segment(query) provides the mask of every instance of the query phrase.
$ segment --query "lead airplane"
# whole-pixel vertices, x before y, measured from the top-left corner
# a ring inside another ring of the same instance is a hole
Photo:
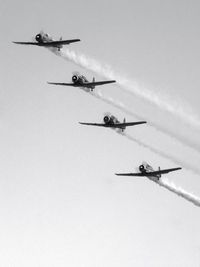
[[[95,81],[95,78],[93,78],[92,82],[89,82],[86,78],[85,76],[78,74],[74,74],[72,77],[72,83],[68,83],[52,82],[48,82],[48,84],[59,85],[66,86],[70,86],[84,88],[88,89],[92,91],[95,89],[95,86],[103,85],[106,84],[113,83],[117,82],[115,80],[101,81]]]
[[[32,45],[44,47],[53,47],[58,48],[59,51],[63,46],[64,45],[68,45],[68,44],[80,41],[80,39],[62,40],[62,36],[59,41],[54,41],[51,36],[48,35],[48,34],[41,31],[40,33],[35,36],[35,38],[36,42],[18,42],[14,41],[13,43],[17,44],[26,45]]]
[[[123,121],[124,122],[120,122],[115,116],[108,114],[106,114],[103,119],[103,123],[94,123],[78,122],[83,125],[97,126],[102,127],[106,127],[115,129],[119,129],[123,132],[126,128],[128,126],[134,126],[139,124],[143,124],[147,122],[146,121],[130,122],[126,122],[125,117]]]
[[[123,176],[133,176],[146,177],[155,182],[158,182],[161,177],[162,174],[165,174],[182,169],[181,167],[166,169],[161,170],[159,166],[158,170],[154,170],[148,163],[144,162],[139,166],[139,171],[141,172],[135,173],[117,173],[114,175]]]

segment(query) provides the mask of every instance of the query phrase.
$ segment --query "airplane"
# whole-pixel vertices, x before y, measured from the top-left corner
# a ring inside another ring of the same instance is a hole
[[[13,43],[17,44],[26,45],[32,45],[44,47],[53,47],[58,48],[59,51],[63,46],[63,45],[67,45],[71,43],[80,41],[80,39],[62,40],[62,36],[59,41],[54,41],[48,34],[41,31],[40,33],[35,36],[35,38],[36,42],[18,42],[14,41]]]
[[[95,86],[103,85],[106,84],[113,83],[117,82],[115,80],[101,81],[95,81],[95,80],[94,76],[92,82],[89,82],[86,78],[86,77],[77,73],[72,76],[72,83],[66,83],[52,82],[48,82],[48,84],[58,85],[69,86],[84,88],[88,89],[92,91],[95,89]]]
[[[146,177],[155,182],[158,182],[161,177],[162,174],[166,174],[170,172],[176,171],[182,169],[181,167],[172,168],[168,169],[164,169],[162,170],[161,171],[160,166],[157,171],[152,168],[148,163],[144,162],[139,166],[139,171],[141,172],[135,173],[117,173],[114,175],[123,176],[133,176]]]
[[[114,116],[110,114],[106,114],[103,119],[103,123],[94,123],[78,122],[83,125],[97,126],[102,127],[106,127],[115,129],[119,129],[123,132],[126,128],[128,126],[132,126],[140,124],[142,124],[146,123],[146,121],[130,122],[126,122],[125,117],[122,123]]]

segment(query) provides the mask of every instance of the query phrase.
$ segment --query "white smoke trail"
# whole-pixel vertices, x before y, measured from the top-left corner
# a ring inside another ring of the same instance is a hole
[[[145,144],[145,143],[133,137],[124,132],[118,131],[118,133],[124,136],[130,140],[137,143],[138,144],[143,147],[148,149],[150,151],[162,157],[172,161],[175,163],[180,165],[188,170],[189,170],[196,174],[200,175],[200,171],[196,166],[189,164],[186,162],[164,152],[156,148],[149,144]],[[90,94],[92,96],[108,104],[112,105],[112,106],[128,113],[137,117],[134,113],[126,109],[121,102],[117,102],[110,97],[109,98],[105,98],[101,93],[97,91],[95,92],[88,92],[88,90],[83,88],[83,90]],[[139,117],[139,119],[145,120],[144,119],[144,118]]]
[[[109,65],[103,65],[97,61],[88,57],[84,55],[68,49],[59,51],[56,49],[49,49],[54,53],[59,56],[67,60],[69,60],[80,66],[107,78],[112,79],[116,79],[118,86],[124,90],[124,92],[131,94],[136,95],[141,98],[144,99],[160,108],[162,110],[168,111],[168,112],[181,118],[183,122],[187,123],[193,126],[198,127],[200,126],[200,121],[198,117],[188,108],[186,108],[186,104],[181,104],[176,101],[176,102],[168,97],[161,95],[150,90],[145,89],[140,86],[135,82],[120,75],[114,72]],[[149,125],[153,127],[159,131],[163,132],[168,135],[185,145],[187,145],[200,152],[200,147],[194,139],[189,140],[183,136],[179,133],[166,127],[161,126],[160,124],[156,123],[149,119]],[[127,113],[131,114],[130,110],[124,109]],[[145,119],[140,117],[137,114],[138,119]]]
[[[200,175],[200,171],[197,167],[186,162],[182,160],[181,160],[174,156],[160,150],[156,148],[155,148],[149,144],[147,144],[135,138],[124,132],[123,133],[119,133],[124,136],[130,140],[137,143],[139,145],[158,155],[171,161],[174,163],[179,165],[185,168],[186,169],[191,171],[196,174]]]
[[[72,51],[69,50],[63,51],[64,50],[58,51],[54,49],[51,49],[52,52],[64,58],[72,61],[78,65],[88,69],[101,75],[111,79],[116,78],[116,76],[109,66],[103,66],[98,62],[96,60],[90,59],[83,55],[80,55]],[[126,134],[125,136],[130,140],[136,142],[140,145],[161,156],[168,159],[172,160],[174,163],[179,164],[183,167],[194,172],[198,174],[200,174],[200,170],[194,166],[182,161],[173,156],[163,152],[160,150],[155,148],[148,144],[146,144]],[[118,103],[110,97],[105,98],[100,92],[96,90],[96,92],[90,92],[91,95],[115,107],[129,114],[133,115],[139,119],[144,120],[144,118],[138,115],[126,108],[122,102],[118,102]],[[121,82],[126,83],[127,81],[126,79],[120,78]],[[166,134],[166,130],[161,130]],[[156,126],[154,126],[154,127],[158,130]]]
[[[158,96],[158,92],[154,92],[151,90],[143,88],[137,84],[137,83],[114,72],[109,65],[103,65],[97,61],[86,56],[82,54],[77,53],[68,49],[60,51],[60,56],[72,61],[78,65],[83,67],[96,73],[109,79],[116,79],[118,84],[130,93],[132,93],[150,102],[155,105],[161,109],[173,114],[179,117],[184,121],[195,127],[200,127],[200,120],[197,115],[192,112],[191,108],[187,107],[187,111],[185,102],[184,105],[173,99],[170,99],[169,96],[159,95]]]
[[[200,198],[199,198],[192,194],[187,192],[181,188],[176,186],[176,185],[171,182],[170,182],[167,180],[160,180],[156,183],[163,187],[176,194],[191,202],[195,205],[200,207]]]
[[[148,149],[152,152],[162,157],[172,161],[175,163],[180,165],[188,170],[189,170],[196,174],[200,175],[200,169],[197,167],[188,163],[185,161],[181,160],[174,156],[155,148],[149,144],[145,144],[145,143],[124,132],[119,131],[118,133],[119,133],[127,138],[132,141],[135,142],[141,146]],[[111,98],[108,99],[103,97],[103,95],[99,93],[91,93],[93,96],[113,106],[118,108],[123,111],[127,111],[124,107],[122,103],[119,102],[119,103],[116,102]],[[130,114],[134,115],[136,114],[132,113],[129,111]]]
[[[172,102],[172,100],[167,97],[163,97],[149,90],[143,88],[139,88],[136,83],[120,76],[113,72],[111,68],[108,65],[104,66],[95,60],[89,58],[84,55],[78,54],[73,51],[67,50],[63,51],[51,50],[51,51],[60,56],[68,60],[72,61],[78,65],[83,67],[109,79],[116,79],[119,85],[125,90],[130,93],[132,93],[147,100],[160,108],[165,110],[179,117],[186,122],[193,126],[198,127],[200,126],[200,121],[198,117],[189,110],[185,111],[185,107],[176,102]],[[127,134],[122,134],[129,139],[157,154],[168,159],[172,160],[176,163],[181,165],[190,170],[199,174],[200,172],[195,166],[190,166],[189,164],[171,156],[138,140]],[[187,192],[180,188],[178,188],[173,184],[163,180],[159,180],[157,183],[161,186],[191,202],[197,206],[200,206],[200,199],[192,194]],[[98,94],[94,94],[92,95],[118,108],[131,114],[137,116],[134,113],[124,107],[122,103],[116,103],[112,98],[106,99],[102,95]],[[157,128],[157,125],[151,125]],[[166,130],[164,128],[164,133]]]

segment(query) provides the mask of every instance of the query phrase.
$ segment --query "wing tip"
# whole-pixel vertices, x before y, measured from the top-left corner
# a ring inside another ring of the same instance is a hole
[[[88,126],[89,125],[91,124],[84,122],[79,122],[79,124]]]
[[[139,124],[146,124],[148,122],[146,121],[139,121]]]
[[[181,170],[183,168],[181,167],[177,167],[171,170],[174,171]]]
[[[55,85],[59,85],[59,83],[53,82],[48,82],[47,80],[47,84]]]
[[[69,41],[69,44],[72,43],[81,41],[81,39],[73,39]]]

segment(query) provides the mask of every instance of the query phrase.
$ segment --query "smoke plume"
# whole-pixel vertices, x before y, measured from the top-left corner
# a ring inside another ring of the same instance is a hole
[[[110,66],[106,64],[102,64],[95,60],[87,56],[68,49],[64,50],[58,51],[54,49],[49,49],[54,53],[59,56],[67,60],[69,60],[80,66],[98,74],[108,79],[114,79],[117,81],[117,85],[125,92],[130,95],[136,96],[144,100],[149,104],[151,104],[163,111],[167,112],[172,115],[178,118],[184,124],[189,125],[199,130],[200,130],[200,120],[190,107],[187,107],[186,103],[182,103],[168,96],[152,90],[140,86],[134,81],[125,77],[114,72]],[[200,151],[200,145],[198,142],[198,135],[195,140],[194,137],[189,139],[183,135],[184,131],[176,131],[173,126],[170,128],[165,125],[163,127],[159,122],[155,122],[151,117],[147,119],[150,125],[155,128],[159,131],[163,132],[174,138],[185,145],[186,144],[196,150]]]
[[[178,195],[191,202],[195,205],[200,207],[200,199],[194,195],[190,193],[187,192],[181,188],[176,186],[175,184],[166,180],[159,180],[157,183],[161,186]]]
[[[151,90],[144,88],[140,86],[134,81],[115,73],[109,65],[103,65],[96,60],[92,59],[85,55],[77,53],[68,49],[60,51],[60,56],[75,63],[80,66],[98,74],[109,79],[116,79],[118,84],[125,90],[128,92],[143,98],[144,99],[160,108],[165,110],[180,118],[187,123],[191,125],[196,127],[200,127],[200,120],[197,115],[192,112],[191,108],[187,107],[185,103],[183,104],[178,101],[173,99],[166,95],[160,94]]]
[[[156,106],[161,110],[166,111],[179,118],[185,123],[195,128],[200,128],[200,121],[196,114],[189,108],[187,108],[185,104],[180,103],[169,98],[169,96],[164,96],[147,89],[139,87],[137,83],[133,81],[115,73],[110,66],[101,64],[97,61],[86,56],[82,54],[77,53],[68,49],[59,51],[50,49],[52,52],[60,56],[65,59],[69,60],[80,66],[98,74],[109,79],[115,79],[120,87],[121,88],[128,93],[135,95],[147,101]],[[173,161],[174,163],[179,164],[187,169],[192,171],[200,175],[200,170],[194,166],[192,166],[186,162],[185,162],[151,146],[125,133],[120,133],[124,136],[130,140],[135,142],[138,144],[163,157]],[[165,181],[160,179],[157,183],[161,186],[191,202],[196,206],[200,206],[200,199],[192,194],[187,192],[166,180]],[[117,103],[111,98],[105,98],[102,94],[98,93],[90,93],[95,97],[102,100],[107,103],[141,119],[144,119],[125,107],[124,103]],[[196,149],[196,145],[186,140],[181,139],[180,136],[177,136],[168,129],[167,133],[172,137],[174,137],[180,141],[185,142],[190,146]],[[166,133],[166,129],[159,125],[151,122],[151,126],[155,127],[158,130]]]
[[[123,136],[134,142],[143,147],[148,149],[150,151],[158,155],[171,161],[176,164],[177,164],[194,173],[198,175],[200,175],[200,169],[194,165],[190,164],[187,162],[178,158],[173,155],[171,155],[168,153],[162,151],[158,149],[150,145],[152,144],[147,144],[142,141],[141,141],[126,133],[119,133]]]

